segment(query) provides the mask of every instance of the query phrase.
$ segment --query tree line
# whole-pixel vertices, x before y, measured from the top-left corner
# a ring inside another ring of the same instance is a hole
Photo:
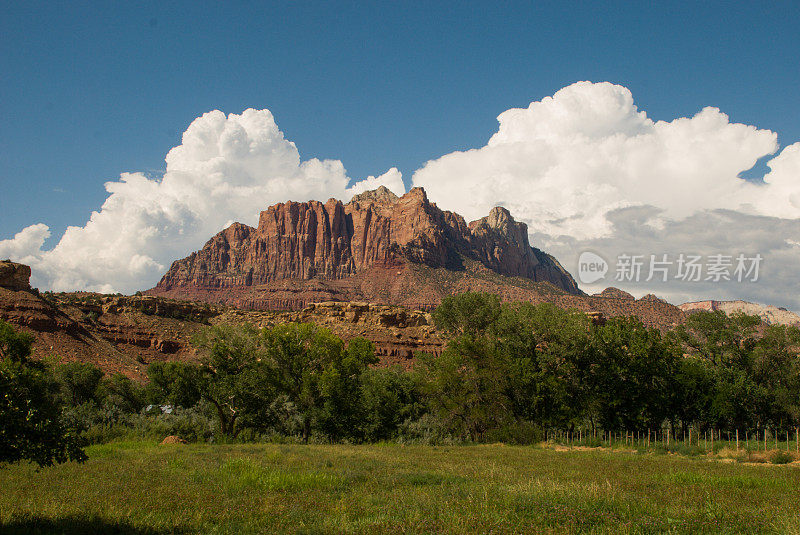
[[[786,430],[800,425],[800,331],[796,327],[764,326],[757,317],[700,311],[689,316],[685,324],[664,332],[647,327],[634,317],[615,317],[596,325],[584,313],[547,304],[503,303],[495,295],[468,293],[447,297],[432,315],[437,329],[447,340],[441,355],[416,354],[412,370],[378,367],[372,343],[360,337],[345,342],[326,329],[312,324],[288,323],[260,330],[248,325],[211,327],[195,342],[204,356],[200,363],[154,362],[147,367],[148,381],[142,385],[119,374],[107,376],[89,363],[50,364],[30,358],[31,337],[0,322],[0,392],[0,463],[29,458],[42,464],[85,458],[81,445],[136,433],[151,436],[175,434],[189,440],[273,440],[373,442],[382,440],[535,442],[557,433],[597,434],[597,430],[644,434],[668,428],[674,437],[690,428],[700,433],[710,430],[756,433],[768,429]]]

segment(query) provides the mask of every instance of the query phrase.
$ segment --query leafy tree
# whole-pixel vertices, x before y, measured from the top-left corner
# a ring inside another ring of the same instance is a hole
[[[755,331],[761,320],[756,316],[750,316],[743,314],[735,314],[728,316],[722,311],[698,311],[688,316],[685,326],[678,327],[677,332],[682,341],[694,352],[706,359],[715,366],[732,364],[745,365],[747,357],[755,345]]]
[[[567,427],[580,417],[585,408],[581,366],[588,347],[588,320],[585,314],[575,311],[565,311],[550,304],[532,305],[526,303],[500,306],[498,297],[479,294],[462,294],[448,298],[444,312],[437,310],[434,316],[453,335],[442,355],[427,359],[427,392],[435,412],[450,432],[477,440],[489,430],[525,422],[536,422],[545,430],[550,426]]]
[[[598,401],[598,407],[601,424],[607,429],[624,429],[628,430],[658,428],[669,415],[669,394],[675,386],[674,377],[678,366],[679,350],[671,339],[663,337],[657,329],[646,328],[637,318],[618,318],[610,319],[604,326],[595,327],[592,339],[592,359],[595,365],[589,378],[592,394]]]
[[[714,369],[714,382],[711,407],[707,418],[712,428],[735,429],[745,429],[752,428],[764,423],[763,416],[768,412],[766,391],[763,386],[756,383],[745,368],[729,366],[721,366]]]
[[[114,407],[121,412],[129,414],[136,413],[142,410],[146,404],[145,390],[143,386],[135,382],[121,373],[117,373],[103,379],[99,388],[100,394],[106,404]]]
[[[401,425],[419,419],[425,410],[418,374],[412,374],[396,366],[388,368],[370,368],[364,371],[361,378],[361,393],[363,412],[360,427],[363,439],[371,442],[390,439],[396,436]]]
[[[146,392],[149,401],[154,404],[169,403],[173,405],[188,408],[195,406],[201,400],[202,378],[202,371],[199,366],[175,362],[154,362],[148,365],[147,372],[149,381]]]
[[[461,294],[446,296],[432,314],[437,329],[454,336],[476,336],[483,333],[497,320],[501,313],[500,299],[495,295],[480,293],[466,292]]]
[[[463,334],[448,341],[446,348],[440,355],[422,358],[426,380],[425,392],[433,410],[448,432],[477,441],[489,430],[503,425],[513,418],[510,399],[507,394],[508,386],[508,361],[492,341],[485,337],[479,337]]]
[[[772,325],[766,327],[762,335],[758,340],[753,351],[752,366],[752,377],[757,384],[762,386],[764,399],[763,414],[759,414],[759,420],[782,428],[787,425],[796,426],[800,421],[800,357],[797,352],[800,345],[800,329],[795,326]]]
[[[275,396],[270,390],[266,375],[266,368],[262,358],[258,332],[252,326],[246,325],[241,327],[225,326],[214,326],[197,343],[208,351],[208,356],[204,359],[201,370],[200,396],[212,404],[219,419],[221,434],[235,438],[247,426],[262,427],[269,423],[266,409]]]
[[[0,464],[29,460],[43,467],[71,460],[82,462],[86,460],[86,456],[75,433],[66,426],[61,415],[61,405],[57,396],[58,385],[48,373],[44,364],[30,360],[32,337],[24,333],[18,333],[6,322],[0,321],[0,428]]]
[[[496,295],[467,292],[446,297],[433,313],[434,321],[438,329],[450,336],[444,351],[440,354],[421,358],[425,380],[423,388],[432,410],[447,432],[473,440],[479,440],[488,430],[503,426],[514,419],[513,400],[509,391],[509,352],[500,350],[502,335],[516,331],[515,316],[506,312]],[[499,325],[504,333],[497,333]]]
[[[691,355],[707,363],[707,374],[711,379],[710,389],[706,384],[707,394],[697,393],[699,399],[707,399],[706,411],[696,420],[685,420],[684,423],[694,422],[718,428],[735,429],[751,429],[771,425],[780,427],[796,420],[794,379],[798,340],[797,330],[779,326],[761,326],[760,318],[739,313],[728,316],[721,311],[693,313],[677,332]]]
[[[72,362],[57,365],[54,370],[54,374],[56,379],[61,386],[61,391],[63,399],[68,405],[75,406],[89,402],[96,401],[100,384],[103,377],[103,372],[97,367],[89,363]]]
[[[326,329],[310,324],[292,324],[279,325],[263,331],[262,335],[267,377],[274,390],[285,396],[295,406],[301,422],[303,440],[307,442],[313,428],[319,429],[333,439],[351,435],[359,428],[360,394],[360,377],[369,364],[377,362],[372,343],[364,339],[355,338],[345,347],[344,342]]]
[[[22,362],[26,362],[31,353],[31,347],[34,340],[33,336],[27,333],[19,332],[10,324],[0,319],[0,359],[5,360],[9,359],[13,361]]]
[[[704,359],[691,355],[687,355],[678,360],[676,372],[673,378],[673,386],[668,393],[668,419],[674,436],[679,423],[685,425],[692,422],[697,422],[704,428],[710,426],[713,419],[712,414],[712,405],[715,393],[716,382],[715,371],[711,364]]]
[[[522,303],[503,306],[503,312],[493,328],[493,332],[499,341],[499,351],[510,359],[507,375],[509,380],[509,395],[513,402],[514,413],[519,418],[538,423],[543,427],[568,427],[581,417],[590,401],[584,387],[585,362],[589,347],[589,321],[586,315],[576,310],[563,310],[550,303],[535,305]]]

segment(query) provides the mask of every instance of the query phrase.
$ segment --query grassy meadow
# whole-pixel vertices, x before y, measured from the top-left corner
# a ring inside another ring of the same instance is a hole
[[[83,465],[71,463],[38,470],[32,464],[10,465],[0,470],[0,533],[110,533],[133,534],[189,533],[570,533],[800,533],[800,468],[795,465],[754,464],[624,450],[502,445],[458,446],[232,444],[228,445],[160,445],[154,442],[120,442],[89,447],[89,460]]]

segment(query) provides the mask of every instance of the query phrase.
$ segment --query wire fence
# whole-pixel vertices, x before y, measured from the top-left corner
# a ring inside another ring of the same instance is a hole
[[[761,451],[768,452],[783,451],[800,455],[800,428],[783,431],[775,429],[764,429],[753,431],[725,431],[712,429],[700,430],[690,427],[680,430],[665,428],[653,430],[621,431],[595,429],[557,430],[548,430],[545,434],[545,441],[570,446],[605,447],[626,447],[645,450],[654,449],[676,449],[682,447],[692,447],[707,452],[716,452],[726,448],[737,451]]]

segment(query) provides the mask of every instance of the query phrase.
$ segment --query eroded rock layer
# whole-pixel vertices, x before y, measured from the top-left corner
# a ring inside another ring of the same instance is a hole
[[[299,310],[314,302],[327,300],[380,302],[385,304],[436,305],[442,297],[441,291],[419,292],[428,287],[423,268],[451,273],[470,279],[486,278],[486,272],[497,275],[493,284],[496,290],[508,285],[501,277],[514,277],[530,282],[547,283],[560,293],[577,295],[581,293],[573,279],[555,258],[529,245],[527,225],[515,221],[506,209],[497,206],[487,217],[468,224],[457,214],[441,210],[428,199],[423,189],[415,188],[400,198],[382,187],[357,196],[345,205],[339,200],[279,203],[262,212],[256,228],[236,223],[210,239],[202,249],[174,263],[158,284],[149,294],[220,302],[252,309]],[[409,302],[409,293],[417,294],[416,303]]]

